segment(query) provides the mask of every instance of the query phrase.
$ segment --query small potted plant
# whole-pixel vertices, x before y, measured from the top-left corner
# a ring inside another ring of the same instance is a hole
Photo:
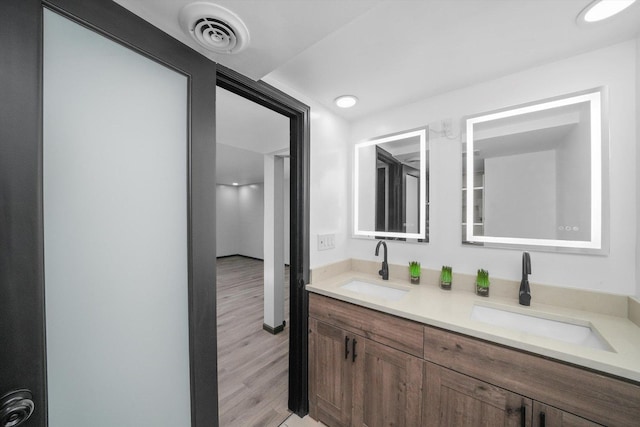
[[[419,262],[415,261],[410,261],[409,264],[410,279],[412,284],[420,284],[421,267]]]
[[[445,290],[449,290],[451,289],[452,279],[452,267],[450,266],[442,266],[440,278],[440,287]]]
[[[489,295],[489,284],[490,286],[489,277],[489,272],[485,270],[481,269],[477,271],[476,284],[476,293],[481,296],[488,297]]]

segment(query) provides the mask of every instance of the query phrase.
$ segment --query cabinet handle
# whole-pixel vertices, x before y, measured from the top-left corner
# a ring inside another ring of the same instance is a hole
[[[526,407],[527,406],[523,405],[521,407],[521,427],[526,427]]]
[[[545,427],[546,425],[546,416],[544,412],[540,412],[539,417],[539,427]]]
[[[349,351],[348,349],[349,337],[345,336],[345,359],[348,359]]]
[[[355,362],[355,360],[357,356],[356,351],[356,347],[357,341],[354,337],[352,344],[352,362]]]

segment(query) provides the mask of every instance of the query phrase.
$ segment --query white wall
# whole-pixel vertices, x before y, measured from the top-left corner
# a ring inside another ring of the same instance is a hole
[[[218,257],[239,254],[238,236],[239,232],[238,225],[238,192],[236,187],[225,185],[216,185],[216,256]]]
[[[270,78],[265,78],[266,82],[306,104],[311,107],[310,192],[310,267],[314,268],[346,259],[351,256],[347,253],[347,243],[351,232],[350,205],[351,186],[351,165],[349,155],[351,150],[348,123],[316,102]],[[335,249],[321,251],[317,251],[317,235],[335,233]]]
[[[636,296],[640,297],[640,261],[637,259],[640,258],[640,120],[636,120],[636,156],[637,160],[636,167]],[[640,111],[640,35],[636,41],[636,107],[634,115],[637,118]]]
[[[238,210],[237,214],[238,220],[238,254],[260,259],[264,259],[264,186],[261,184],[251,184],[237,187],[238,191]]]
[[[217,257],[237,254],[256,258],[263,259],[264,226],[263,222],[264,212],[263,189],[262,184],[251,184],[253,185],[240,186],[216,185],[216,213]]]
[[[263,222],[264,212],[264,188],[262,184],[251,184],[253,185],[239,186],[217,185],[216,200],[217,205],[216,220],[217,249],[216,256],[219,257],[238,254],[264,260],[264,226]],[[285,204],[284,208],[285,234],[284,240],[285,248],[284,260],[287,265],[289,261],[289,181],[288,178],[285,182]]]
[[[437,96],[370,116],[352,124],[350,145],[372,137],[414,128],[453,117],[455,135],[459,135],[459,119],[464,116],[601,86],[607,86],[609,91],[610,163],[610,255],[604,256],[532,252],[532,282],[622,294],[633,294],[640,291],[640,284],[636,284],[637,261],[636,242],[638,219],[636,198],[638,194],[636,172],[639,162],[636,147],[636,81],[638,77],[635,66],[637,49],[635,39],[627,42]],[[454,271],[472,274],[479,268],[488,269],[494,277],[516,280],[520,278],[521,251],[461,246],[461,145],[459,137],[452,139],[441,137],[430,140],[431,168],[430,244],[414,244],[389,242],[389,262],[403,264],[412,259],[420,261],[424,267],[438,269],[443,265],[453,265]],[[349,151],[349,163],[336,165],[334,156],[344,151],[337,147],[337,138],[330,140],[312,140],[312,184],[319,184],[319,178],[329,175],[328,180],[345,175],[337,166],[352,168],[352,147]],[[327,189],[316,189],[312,186],[313,207],[321,206],[319,214],[330,218],[312,222],[312,234],[323,221],[346,221],[341,210],[329,209],[336,196]],[[376,260],[373,241],[349,238],[348,257]],[[322,265],[328,260],[316,258],[316,265]],[[318,171],[325,164],[329,170]]]

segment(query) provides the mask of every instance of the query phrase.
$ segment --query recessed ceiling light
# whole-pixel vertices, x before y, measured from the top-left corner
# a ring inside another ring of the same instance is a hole
[[[334,101],[337,106],[341,108],[348,108],[352,107],[357,103],[358,99],[358,98],[352,95],[344,95],[335,99]]]
[[[233,182],[232,184],[233,186],[237,186],[240,184],[236,182]]]
[[[637,0],[595,0],[586,7],[578,16],[578,22],[584,22],[589,23],[601,21],[617,14],[632,5]]]

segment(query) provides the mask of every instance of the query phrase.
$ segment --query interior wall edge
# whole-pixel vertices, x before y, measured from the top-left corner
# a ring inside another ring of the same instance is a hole
[[[640,117],[640,36],[640,32],[636,40],[636,61],[635,65],[636,77],[636,88],[635,111],[634,117],[636,117],[636,133],[635,137],[636,141],[636,182],[636,252],[635,256],[636,262],[636,297],[640,298],[640,262],[637,260],[640,260]]]

